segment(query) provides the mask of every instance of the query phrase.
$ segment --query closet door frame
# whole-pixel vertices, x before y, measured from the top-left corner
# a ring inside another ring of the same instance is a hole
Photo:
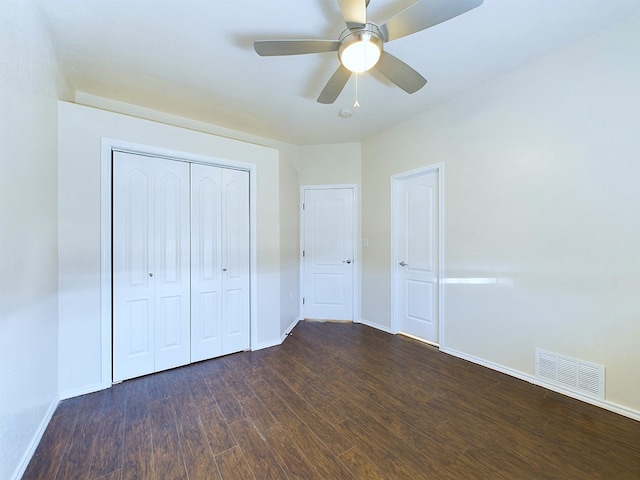
[[[101,304],[101,357],[102,365],[101,386],[106,389],[113,384],[112,327],[112,301],[113,297],[112,276],[112,201],[111,197],[112,187],[112,151],[118,151],[135,154],[241,170],[249,172],[249,183],[250,259],[249,297],[250,309],[250,350],[258,345],[257,282],[257,243],[256,239],[257,223],[257,168],[255,164],[200,155],[103,137],[101,144]]]

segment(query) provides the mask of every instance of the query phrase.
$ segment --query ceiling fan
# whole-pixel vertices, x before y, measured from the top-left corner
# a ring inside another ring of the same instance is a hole
[[[389,80],[409,94],[415,93],[427,83],[426,79],[411,67],[383,49],[385,43],[420,31],[451,19],[481,5],[484,0],[420,0],[380,26],[367,21],[366,8],[371,0],[337,0],[347,27],[337,41],[327,40],[262,40],[254,42],[254,49],[260,56],[276,56],[331,52],[337,51],[340,64],[318,97],[317,102],[325,104],[334,103],[349,79],[352,73],[362,73],[374,68]]]

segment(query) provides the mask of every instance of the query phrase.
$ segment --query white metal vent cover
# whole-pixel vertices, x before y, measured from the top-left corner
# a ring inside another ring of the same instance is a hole
[[[536,348],[535,355],[535,373],[536,377],[567,389],[599,399],[604,400],[605,388],[605,367],[603,366],[564,356],[551,352]]]

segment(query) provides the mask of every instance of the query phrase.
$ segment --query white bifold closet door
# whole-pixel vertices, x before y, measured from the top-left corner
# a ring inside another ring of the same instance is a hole
[[[126,153],[113,153],[113,380],[119,381],[242,350],[249,349],[249,176],[248,172]]]
[[[190,363],[190,225],[189,164],[180,162],[118,152],[114,152],[113,171],[113,347],[113,368],[115,381],[126,379]]]
[[[191,170],[192,212],[191,235],[191,277],[192,281],[191,300],[192,309],[191,326],[191,356],[193,362],[248,349],[249,344],[249,172],[192,164]]]

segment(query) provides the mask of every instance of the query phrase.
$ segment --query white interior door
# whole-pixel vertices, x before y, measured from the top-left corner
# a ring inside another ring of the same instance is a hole
[[[189,165],[184,162],[161,159],[155,159],[155,265],[153,271],[153,276],[155,291],[155,372],[190,363],[190,202]]]
[[[152,158],[114,152],[113,163],[113,319],[113,380],[117,381],[153,372],[155,364],[155,324],[154,315],[155,305],[154,282],[151,276],[155,264],[154,213],[153,208],[155,191],[154,186],[154,164]]]
[[[303,318],[338,320],[353,320],[354,312],[353,296],[354,290],[355,249],[354,244],[355,235],[354,190],[350,188],[324,188],[320,189],[305,189],[304,194],[303,297]]]
[[[114,152],[113,157],[113,380],[118,381],[189,363],[190,358],[189,331],[190,326],[189,271],[189,173],[187,164],[133,154]]]
[[[191,270],[192,304],[191,350],[192,361],[198,361],[247,349],[250,345],[249,336],[249,247],[249,172],[196,164],[191,166],[192,201]]]
[[[438,171],[431,171],[408,178],[397,180],[394,200],[395,234],[395,271],[394,302],[398,331],[435,344],[439,343],[438,306],[438,272],[439,268],[438,219]]]
[[[250,273],[249,264],[250,239],[249,220],[249,174],[245,171],[222,169],[222,274],[223,280],[222,289],[223,297],[222,332],[223,336],[222,351],[223,355],[248,349],[250,345],[249,334],[250,315],[249,310],[249,277]]]
[[[194,164],[191,171],[192,195],[192,231],[191,242],[192,268],[191,272],[192,280],[192,308],[191,353],[194,362],[222,355],[222,307],[221,224],[221,169],[207,166]]]

